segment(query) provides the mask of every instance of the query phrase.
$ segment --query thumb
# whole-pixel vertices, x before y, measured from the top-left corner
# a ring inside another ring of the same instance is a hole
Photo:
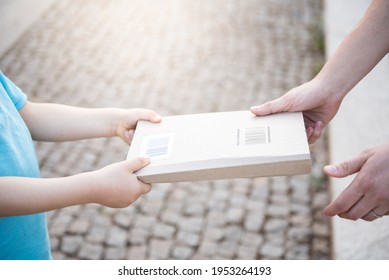
[[[285,111],[287,111],[288,105],[284,98],[281,98],[283,97],[270,101],[258,106],[254,106],[250,108],[250,111],[254,114],[260,116],[268,115]]]
[[[156,123],[161,121],[161,116],[154,111],[153,110],[145,109],[138,109],[136,115],[138,120],[145,120],[149,121],[154,122]]]
[[[329,176],[338,178],[342,178],[355,173],[359,171],[364,164],[366,162],[367,158],[365,155],[361,154],[355,158],[341,163],[337,164],[328,165],[324,167],[324,172]]]
[[[134,172],[149,164],[150,163],[150,159],[141,157],[136,157],[138,158],[132,158],[134,159],[127,160],[128,166],[127,166],[130,171],[133,172]]]

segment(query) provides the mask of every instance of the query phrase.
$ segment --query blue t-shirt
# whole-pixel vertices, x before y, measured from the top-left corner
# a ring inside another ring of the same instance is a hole
[[[16,86],[0,71],[0,176],[7,176],[30,177],[36,178],[40,176],[39,167],[31,136],[29,131],[18,111],[23,107],[27,99],[25,94]],[[30,215],[7,217],[0,217],[0,259],[51,259],[48,234],[45,215],[44,213]]]

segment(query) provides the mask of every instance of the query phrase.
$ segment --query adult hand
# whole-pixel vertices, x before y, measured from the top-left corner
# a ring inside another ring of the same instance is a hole
[[[304,119],[308,141],[310,143],[314,143],[321,135],[323,129],[336,114],[340,106],[342,99],[335,94],[331,94],[319,80],[314,79],[295,88],[294,88],[281,97],[258,106],[251,107],[251,112],[256,115],[261,116],[282,112],[295,112],[302,111]]]
[[[119,116],[119,117],[114,123],[116,135],[120,137],[125,143],[131,144],[135,131],[138,120],[145,120],[157,123],[161,121],[161,116],[154,111],[146,109],[142,109],[131,109],[123,110]]]
[[[329,176],[339,178],[345,177],[354,173],[358,173],[350,185],[340,194],[336,200],[331,203],[323,210],[323,214],[327,216],[332,216],[337,215],[343,218],[354,220],[361,219],[368,221],[372,221],[381,216],[389,214],[389,143],[365,151],[355,158],[341,163],[327,166],[323,170]]]

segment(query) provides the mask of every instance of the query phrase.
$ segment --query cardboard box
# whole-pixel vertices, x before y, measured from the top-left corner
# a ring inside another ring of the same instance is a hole
[[[159,124],[143,121],[139,121],[127,158],[128,159],[139,156],[151,158],[151,164],[135,172],[139,179],[147,183],[175,182],[269,176],[305,174],[310,172],[310,154],[306,136],[302,113],[283,113],[260,117],[255,116],[249,111],[225,112],[172,116],[164,117]]]

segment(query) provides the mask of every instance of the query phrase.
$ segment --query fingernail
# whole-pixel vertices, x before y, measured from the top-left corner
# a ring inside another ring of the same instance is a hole
[[[130,141],[131,141],[134,135],[135,131],[134,130],[126,131],[128,130],[124,131],[124,135],[125,139],[129,140]]]
[[[157,116],[156,114],[153,118],[154,121],[160,121],[162,118],[159,114]]]
[[[250,107],[250,109],[251,111],[256,113],[257,112],[260,110],[260,106],[254,106]]]
[[[325,167],[329,173],[333,174],[337,174],[338,171],[336,165],[329,165]]]

